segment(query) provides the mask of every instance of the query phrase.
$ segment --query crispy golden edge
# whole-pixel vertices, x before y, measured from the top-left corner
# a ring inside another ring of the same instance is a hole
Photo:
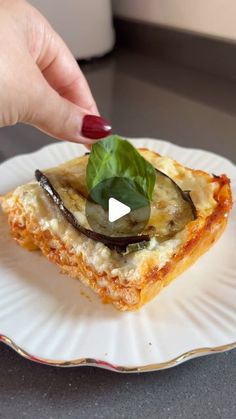
[[[154,268],[147,277],[150,281],[150,285],[141,291],[141,297],[139,306],[143,305],[151,299],[165,286],[187,269],[218,240],[222,234],[227,224],[228,219],[227,216],[232,206],[232,200],[231,191],[229,185],[229,179],[224,175],[217,180],[221,182],[219,190],[215,197],[217,201],[217,206],[211,215],[205,219],[204,225],[199,229],[195,229],[194,225],[189,233],[189,238],[169,262],[167,262],[163,268],[157,272]]]
[[[221,235],[227,223],[227,216],[232,206],[232,198],[229,179],[224,175],[214,178],[201,171],[192,171],[205,176],[209,176],[209,181],[215,182],[218,186],[214,197],[217,204],[212,214],[204,219],[198,219],[188,225],[188,238],[178,251],[164,267],[160,269],[155,265],[151,259],[143,267],[143,275],[142,282],[137,286],[121,285],[117,277],[113,277],[106,273],[98,274],[94,268],[87,264],[81,255],[75,255],[71,249],[66,248],[65,244],[48,230],[42,232],[39,229],[36,221],[28,219],[20,203],[8,212],[8,221],[13,238],[22,246],[30,250],[40,248],[43,254],[51,261],[59,266],[62,272],[79,279],[97,293],[105,303],[112,303],[120,310],[136,310],[156,296],[160,290],[194,263],[202,254],[206,252]],[[105,277],[109,285],[106,289],[99,286],[98,280]],[[115,292],[119,296],[115,299],[111,296]],[[147,153],[153,153],[148,150]]]

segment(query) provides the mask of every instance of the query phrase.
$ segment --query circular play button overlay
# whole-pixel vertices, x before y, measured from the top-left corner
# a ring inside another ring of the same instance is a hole
[[[86,202],[86,217],[91,229],[95,232],[111,237],[126,237],[138,235],[144,230],[149,220],[150,214],[150,205],[149,200],[145,197],[143,192],[136,182],[126,178],[120,177],[114,177],[105,180],[99,183],[92,189]]]

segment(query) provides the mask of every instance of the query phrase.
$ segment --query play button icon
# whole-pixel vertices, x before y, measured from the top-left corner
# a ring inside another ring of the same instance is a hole
[[[86,202],[85,214],[89,228],[98,233],[111,237],[127,237],[137,235],[143,232],[149,220],[150,214],[150,204],[146,197],[139,191],[137,189],[136,185],[125,178],[119,177],[106,179],[99,183],[91,190]]]
[[[118,220],[124,216],[130,213],[131,209],[130,207],[126,205],[114,198],[109,198],[108,211],[108,216],[109,222],[114,222]]]

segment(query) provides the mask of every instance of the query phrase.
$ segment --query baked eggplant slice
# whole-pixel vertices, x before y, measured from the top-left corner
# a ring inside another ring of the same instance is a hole
[[[140,243],[142,246],[153,237],[156,237],[158,241],[162,242],[172,237],[178,232],[182,230],[187,224],[196,218],[196,210],[190,196],[189,191],[185,192],[169,177],[159,170],[156,170],[156,182],[150,207],[150,214],[149,219],[142,233],[133,235],[126,233],[132,231],[132,225],[135,221],[132,212],[128,215],[121,218],[118,230],[114,230],[110,235],[105,234],[108,230],[106,225],[107,213],[100,205],[94,203],[94,216],[98,217],[97,222],[101,224],[103,229],[96,231],[92,230],[88,222],[86,214],[86,203],[89,198],[84,176],[79,166],[77,170],[74,166],[71,172],[68,168],[65,172],[59,168],[48,170],[43,173],[36,169],[35,176],[40,185],[47,193],[70,224],[81,233],[90,238],[96,241],[100,241],[110,248],[115,248],[122,251],[130,244]],[[83,158],[88,160],[88,155]],[[99,232],[105,231],[103,235]]]
[[[147,235],[138,236],[110,237],[106,235],[98,233],[92,230],[81,225],[78,219],[78,208],[80,208],[83,201],[82,197],[78,193],[73,191],[71,195],[71,189],[66,191],[63,187],[59,189],[63,190],[63,195],[68,197],[65,200],[67,203],[72,202],[73,208],[68,209],[61,197],[57,191],[52,184],[48,177],[39,170],[35,170],[35,176],[40,185],[47,193],[60,210],[61,212],[67,220],[73,227],[86,236],[96,241],[100,241],[110,248],[117,248],[121,250],[125,250],[128,244],[131,244],[145,241],[149,241],[149,236]]]
[[[183,229],[188,223],[197,217],[196,210],[190,195],[190,191],[184,191],[169,177],[161,171],[156,169],[156,182],[153,194],[151,206],[151,212],[148,224],[145,232],[152,236],[156,236],[161,241],[165,240],[170,238]]]

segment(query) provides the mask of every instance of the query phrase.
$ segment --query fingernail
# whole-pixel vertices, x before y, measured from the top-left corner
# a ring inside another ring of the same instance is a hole
[[[83,136],[87,138],[94,139],[98,139],[103,138],[110,134],[112,129],[111,125],[108,121],[101,117],[93,115],[85,115],[83,119],[82,127],[81,131]]]

